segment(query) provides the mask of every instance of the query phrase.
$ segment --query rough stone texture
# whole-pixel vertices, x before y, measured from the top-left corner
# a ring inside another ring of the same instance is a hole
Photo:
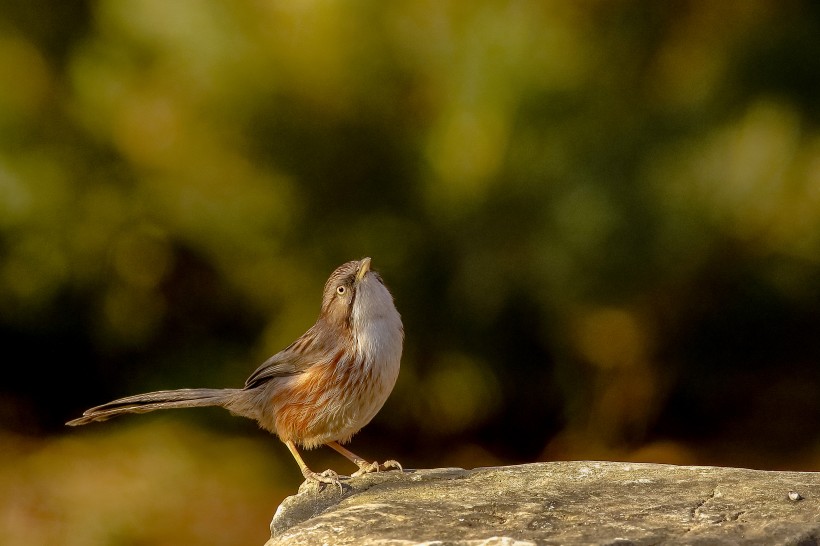
[[[746,469],[607,462],[556,462],[494,468],[417,470],[375,473],[343,482],[343,493],[335,487],[304,484],[297,495],[288,497],[278,508],[271,524],[272,538],[265,546],[288,544],[313,545],[325,544],[432,545],[567,545],[580,544],[621,545],[687,544],[698,545],[749,544],[820,545],[820,473],[759,471]]]

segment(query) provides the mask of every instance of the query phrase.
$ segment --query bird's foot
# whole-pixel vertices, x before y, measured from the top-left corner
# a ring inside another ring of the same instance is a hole
[[[388,460],[380,464],[377,462],[373,462],[369,463],[365,461],[357,465],[359,466],[359,470],[352,474],[351,477],[358,477],[371,472],[379,472],[383,469],[386,470],[390,468],[395,468],[402,472],[404,471],[400,463],[395,460]]]
[[[321,484],[328,484],[338,486],[341,494],[344,491],[340,480],[340,476],[334,471],[329,469],[319,473],[311,471],[306,468],[303,472],[306,481],[314,483],[321,486]]]

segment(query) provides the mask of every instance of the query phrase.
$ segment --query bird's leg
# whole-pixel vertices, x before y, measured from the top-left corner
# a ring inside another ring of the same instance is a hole
[[[357,477],[372,472],[378,472],[383,468],[396,468],[400,471],[404,471],[402,467],[396,460],[388,460],[380,464],[377,462],[369,462],[350,451],[342,446],[337,442],[333,441],[326,444],[352,462],[360,469],[351,475],[351,477]]]
[[[340,482],[339,476],[335,471],[328,469],[321,473],[317,473],[310,470],[298,452],[295,445],[290,439],[284,442],[295,459],[301,470],[303,475],[307,481],[311,481],[317,483],[332,484],[338,486],[341,494],[342,491],[342,486]]]

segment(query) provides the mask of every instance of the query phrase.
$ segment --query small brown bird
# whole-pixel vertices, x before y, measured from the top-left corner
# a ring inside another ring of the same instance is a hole
[[[359,467],[354,476],[390,467],[403,469],[397,461],[389,460],[381,464],[366,461],[342,446],[374,417],[383,405],[393,388],[399,372],[404,334],[402,322],[391,295],[378,274],[370,269],[371,258],[344,263],[332,273],[325,285],[320,315],[312,327],[288,347],[271,357],[252,373],[242,389],[186,389],[154,392],[122,398],[85,411],[82,417],[68,422],[70,426],[81,425],[128,413],[142,413],[163,409],[214,406],[224,407],[234,414],[256,420],[261,427],[275,434],[286,444],[307,480],[339,485],[339,475],[330,469],[318,474],[310,470],[297,451],[296,444],[308,449],[327,444]]]

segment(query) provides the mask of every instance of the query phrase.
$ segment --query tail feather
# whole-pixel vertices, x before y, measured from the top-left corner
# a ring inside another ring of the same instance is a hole
[[[224,406],[239,389],[202,389],[185,389],[154,392],[130,396],[112,401],[85,411],[82,417],[66,422],[70,426],[77,426],[99,421],[104,421],[112,417],[129,413],[145,413],[157,410],[179,408],[218,406]]]

